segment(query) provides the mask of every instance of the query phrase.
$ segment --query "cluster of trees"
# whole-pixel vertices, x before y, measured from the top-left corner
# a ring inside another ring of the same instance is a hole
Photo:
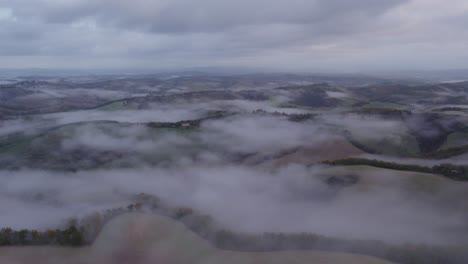
[[[150,122],[146,124],[148,127],[155,128],[186,128],[184,129],[192,128],[196,128],[200,126],[202,119],[198,119],[196,120],[187,120],[176,122]]]
[[[304,113],[302,114],[289,114],[288,116],[288,120],[294,122],[302,122],[307,120],[312,119],[316,116],[312,114],[308,114]]]
[[[441,108],[435,110],[437,111],[442,111],[440,112],[449,111],[466,111],[467,109],[468,108],[458,107],[445,107]]]
[[[401,119],[412,114],[411,111],[407,110],[394,109],[390,108],[386,108],[368,107],[369,108],[364,108],[356,110],[350,111],[353,113],[365,115],[379,116],[383,118],[388,118],[395,119],[393,118]]]
[[[342,165],[346,166],[357,165],[364,165],[388,169],[404,171],[410,171],[426,173],[430,173],[439,174],[444,176],[453,180],[464,181],[468,181],[468,166],[462,166],[450,164],[443,164],[430,167],[417,165],[403,164],[396,163],[377,160],[358,158],[349,158],[345,159],[330,161],[325,161],[322,163],[329,165]]]
[[[191,120],[186,120],[175,122],[152,122],[146,123],[147,127],[156,128],[189,129],[198,128],[203,121],[222,118],[228,116],[233,115],[233,113],[229,113],[225,111],[214,111],[207,116],[207,117],[199,119]],[[282,116],[287,117],[289,121],[296,122],[302,122],[314,118],[316,115],[308,113],[294,114],[289,114],[282,112],[276,111],[272,113],[259,109],[252,112],[252,114],[256,114],[278,116]]]
[[[10,228],[2,228],[0,231],[0,246],[9,246],[18,245],[22,246],[39,245],[50,245],[73,246],[80,246],[84,245],[83,231],[74,226],[71,226],[65,229],[61,229],[41,231],[24,229],[17,231],[15,231]]]
[[[468,166],[461,166],[450,164],[440,164],[442,165],[433,166],[432,169],[433,173],[440,174],[441,174],[451,179],[461,181],[468,181]]]
[[[253,114],[267,115],[278,116],[282,116],[287,117],[288,120],[294,122],[302,122],[307,120],[312,119],[316,116],[315,114],[307,113],[288,114],[288,113],[276,111],[272,113],[266,111],[261,109],[256,109],[258,110],[253,111]]]
[[[151,128],[175,128],[190,129],[199,127],[202,122],[206,120],[213,119],[217,119],[222,118],[230,114],[225,111],[214,111],[210,113],[209,113],[207,117],[193,120],[186,120],[175,122],[152,122],[146,123],[147,126]]]

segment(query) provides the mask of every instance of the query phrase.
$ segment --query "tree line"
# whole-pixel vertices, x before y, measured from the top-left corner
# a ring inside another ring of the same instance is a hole
[[[468,166],[457,165],[451,164],[443,164],[432,166],[424,166],[408,164],[403,164],[372,159],[356,158],[346,158],[348,159],[343,159],[331,161],[325,161],[322,163],[329,165],[341,165],[345,166],[360,165],[364,165],[387,169],[416,172],[437,174],[453,180],[462,181],[468,181]]]
[[[18,231],[13,230],[10,228],[4,228],[0,229],[0,246],[28,246],[51,245],[74,246],[80,246],[84,245],[83,231],[74,226],[69,226],[68,228],[64,229],[49,230],[43,231],[23,229]]]

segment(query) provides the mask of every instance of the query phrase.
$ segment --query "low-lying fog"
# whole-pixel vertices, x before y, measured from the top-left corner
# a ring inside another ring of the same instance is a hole
[[[151,104],[145,109],[124,109],[111,111],[95,110],[91,110],[75,111],[29,116],[19,119],[0,121],[0,136],[23,131],[27,132],[39,128],[44,128],[59,125],[63,125],[80,122],[99,121],[112,121],[136,123],[155,122],[176,122],[184,120],[191,120],[205,117],[209,111],[251,112],[259,109],[271,113],[278,111],[282,113],[293,114],[299,114],[310,113],[310,111],[292,108],[276,108],[273,102],[262,102],[238,100],[231,100],[229,101],[213,101],[209,103],[204,102],[196,103],[164,104]]]
[[[462,183],[445,183],[427,192],[408,187],[408,175],[384,170],[342,170],[338,172],[328,167],[290,162],[281,167],[251,166],[222,159],[220,155],[227,152],[275,154],[279,152],[306,146],[317,146],[331,139],[342,137],[341,132],[346,130],[372,142],[382,137],[396,145],[402,144],[401,135],[408,133],[401,122],[354,115],[325,115],[300,123],[288,121],[286,117],[243,114],[204,122],[201,127],[190,133],[164,132],[141,125],[114,129],[110,132],[91,124],[81,126],[59,144],[63,150],[84,147],[112,151],[129,151],[133,153],[173,153],[174,162],[162,168],[142,161],[136,167],[123,169],[115,168],[68,172],[42,170],[26,166],[16,171],[0,170],[0,225],[15,228],[54,228],[70,217],[80,217],[92,212],[127,205],[132,195],[143,193],[153,194],[175,205],[192,207],[215,218],[221,225],[234,230],[253,232],[309,232],[337,237],[432,244],[450,244],[467,243],[466,232],[468,228],[466,195],[467,185]],[[61,125],[85,121],[108,120],[133,123],[157,121],[176,121],[201,118],[210,110],[230,109],[247,112],[262,109],[271,112],[303,113],[308,111],[294,109],[284,110],[262,102],[229,101],[206,104],[168,105],[146,110],[82,111],[44,115],[27,120],[5,121],[0,128],[0,134],[5,135],[9,133],[33,129],[48,125]],[[354,186],[336,187],[326,184],[326,179],[337,174],[341,175],[352,174],[358,176],[358,182]],[[185,153],[193,150],[195,145],[199,145],[198,159],[192,160]],[[339,153],[341,148],[327,150]]]
[[[220,223],[231,229],[255,232],[310,232],[339,237],[349,237],[361,239],[375,239],[396,242],[434,243],[438,244],[467,242],[463,232],[467,227],[467,214],[458,208],[444,207],[440,202],[448,199],[453,191],[461,192],[460,188],[452,187],[431,195],[419,193],[413,195],[405,190],[396,188],[397,184],[387,183],[394,175],[388,172],[377,176],[383,184],[375,184],[367,189],[362,187],[332,188],[325,183],[322,176],[331,175],[321,167],[308,167],[293,165],[274,172],[240,166],[206,167],[202,166],[167,169],[148,168],[140,169],[102,170],[73,173],[64,173],[30,170],[12,172],[0,171],[0,205],[1,225],[16,228],[52,228],[60,224],[62,220],[72,216],[81,216],[94,210],[100,210],[127,205],[131,196],[142,192],[156,195],[174,204],[188,206],[211,215]]]

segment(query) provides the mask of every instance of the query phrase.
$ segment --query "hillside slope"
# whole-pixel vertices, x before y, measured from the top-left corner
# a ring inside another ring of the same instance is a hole
[[[115,219],[108,223],[92,247],[78,249],[43,247],[0,248],[0,263],[29,263],[33,262],[38,264],[47,263],[147,263],[183,264],[188,263],[219,263],[232,264],[253,263],[257,264],[268,263],[341,264],[390,264],[390,262],[371,257],[359,255],[311,251],[293,252],[275,252],[253,253],[225,251],[214,248],[205,241],[190,231],[181,224],[167,218],[153,215],[137,214],[128,214]]]

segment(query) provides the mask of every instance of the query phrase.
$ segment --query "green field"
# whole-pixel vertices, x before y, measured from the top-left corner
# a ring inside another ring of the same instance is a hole
[[[115,102],[101,106],[97,108],[95,109],[97,110],[108,111],[112,111],[121,110],[125,109],[125,106],[123,101],[119,101]]]
[[[367,190],[368,188],[381,187],[388,189],[398,189],[414,193],[423,193],[430,194],[448,189],[452,189],[454,193],[446,194],[446,198],[450,197],[454,202],[460,199],[468,201],[468,183],[462,182],[457,182],[440,176],[435,174],[404,171],[393,170],[361,165],[357,165],[353,166],[334,166],[325,170],[325,175],[359,175],[360,181],[352,188],[357,188],[363,190]]]
[[[358,144],[358,146],[362,146],[365,151],[371,150],[375,153],[393,156],[414,156],[420,152],[417,140],[412,136],[405,130],[403,130],[399,133],[392,133],[382,134],[379,138],[373,137],[367,137],[361,134],[355,133],[351,133],[350,139]]]
[[[464,145],[468,145],[468,133],[458,132],[456,132],[449,135],[446,141],[440,148],[441,150],[444,149],[454,148],[459,147]]]

